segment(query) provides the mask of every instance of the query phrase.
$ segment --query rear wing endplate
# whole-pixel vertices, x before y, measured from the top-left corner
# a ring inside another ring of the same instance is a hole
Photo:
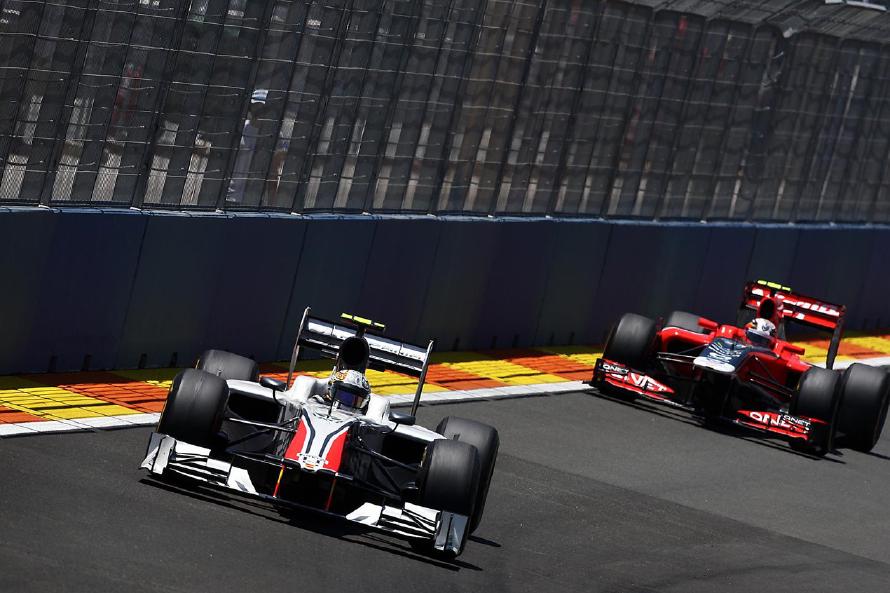
[[[329,358],[336,358],[341,344],[348,338],[360,335],[367,341],[369,348],[369,366],[377,370],[390,370],[418,378],[419,380],[411,415],[415,413],[423,387],[434,342],[430,341],[427,347],[402,342],[367,333],[362,329],[345,324],[337,323],[311,316],[311,310],[308,306],[304,312],[291,358],[287,380],[287,387],[291,385],[300,347],[310,348]],[[384,326],[359,318],[354,319],[350,316],[343,316],[354,324],[358,322],[369,329],[379,329]]]
[[[846,308],[847,307],[795,293],[789,287],[776,283],[763,280],[746,283],[740,309],[758,311],[763,299],[769,297],[781,304],[781,323],[787,320],[832,333],[831,339],[826,361],[827,368],[832,368],[841,339]]]

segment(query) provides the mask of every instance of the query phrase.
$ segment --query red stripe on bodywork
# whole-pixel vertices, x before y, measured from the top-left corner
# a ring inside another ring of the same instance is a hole
[[[339,472],[339,470],[342,460],[343,453],[348,435],[348,430],[347,430],[335,438],[330,447],[325,459],[324,469],[332,471]]]
[[[296,432],[292,438],[285,453],[285,459],[297,461],[299,455],[302,451],[307,439],[308,433],[304,420],[301,418]]]

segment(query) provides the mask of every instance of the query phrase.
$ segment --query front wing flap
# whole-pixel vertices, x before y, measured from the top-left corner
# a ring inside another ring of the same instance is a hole
[[[596,363],[594,374],[590,385],[599,389],[607,388],[637,395],[655,402],[691,410],[692,409],[672,399],[676,394],[672,388],[643,373],[637,372],[622,364],[600,358]],[[821,442],[825,437],[825,432],[831,428],[825,421],[815,418],[797,416],[779,411],[747,410],[743,409],[736,412],[736,417],[727,419],[737,425],[790,439],[811,442]]]
[[[678,406],[685,407],[671,398],[676,395],[674,389],[645,374],[634,370],[620,363],[601,358],[596,361],[593,377],[589,384],[597,388],[609,388],[641,396],[654,401]]]
[[[775,434],[789,439],[796,440],[812,441],[819,440],[822,431],[828,430],[829,426],[825,421],[814,418],[796,416],[782,412],[761,411],[753,410],[738,410],[738,417],[734,420],[735,424],[764,432]]]

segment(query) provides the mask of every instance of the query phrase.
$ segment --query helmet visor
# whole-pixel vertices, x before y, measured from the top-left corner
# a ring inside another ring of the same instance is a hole
[[[367,398],[367,393],[359,392],[354,388],[340,384],[335,384],[332,388],[332,399],[338,403],[344,406],[355,409],[363,407]]]
[[[760,331],[752,329],[747,329],[746,334],[747,338],[751,344],[759,346],[768,347],[770,346],[772,341],[771,336]]]

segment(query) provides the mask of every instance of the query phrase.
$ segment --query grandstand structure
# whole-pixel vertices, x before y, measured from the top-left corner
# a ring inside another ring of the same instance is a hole
[[[352,212],[755,221],[887,222],[890,218],[890,46],[890,17],[882,0],[639,0],[635,2],[559,0],[1,0],[0,13],[0,205],[80,206],[297,212]]]

